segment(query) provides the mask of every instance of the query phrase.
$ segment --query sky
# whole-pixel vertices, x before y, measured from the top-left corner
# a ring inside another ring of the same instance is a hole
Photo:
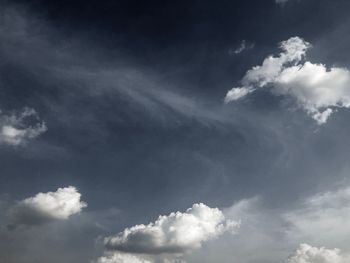
[[[350,140],[350,51],[350,2],[346,0],[189,0],[185,1],[89,0],[0,0],[0,262],[9,263],[323,263],[346,263],[350,261]]]

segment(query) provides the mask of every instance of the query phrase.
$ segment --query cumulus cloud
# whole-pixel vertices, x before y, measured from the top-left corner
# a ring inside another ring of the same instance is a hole
[[[108,253],[112,251],[118,251],[116,255],[109,254],[106,258],[120,257],[120,252],[135,254],[154,255],[173,255],[175,258],[194,249],[200,248],[203,242],[217,238],[225,232],[232,232],[239,227],[239,222],[226,219],[222,211],[217,208],[211,208],[203,204],[195,204],[184,212],[174,212],[166,216],[159,216],[156,221],[145,225],[136,225],[130,228],[126,228],[125,230],[114,236],[106,237],[104,243]]]
[[[115,236],[105,238],[105,244],[106,248],[129,252],[151,254],[174,253],[181,253],[201,247],[202,242],[215,238],[227,231],[235,230],[239,223],[231,220],[226,220],[224,215],[218,208],[211,208],[203,204],[194,204],[191,208],[187,209],[185,213],[180,212],[176,212],[166,216],[159,216],[155,222],[147,225],[137,225],[126,229]]]
[[[307,244],[301,244],[298,250],[296,251],[294,255],[290,257],[287,261],[287,263],[345,263],[345,257],[340,254],[340,250],[338,249],[327,249],[323,247],[319,248],[311,246]]]
[[[8,115],[2,114],[0,110],[0,144],[15,145],[13,146],[24,144],[30,140],[35,138],[47,131],[47,127],[45,122],[41,121],[37,113],[34,109],[30,108],[24,108],[21,112]]]
[[[226,218],[238,218],[243,220],[235,239],[225,235],[202,251],[194,251],[195,245],[188,245],[178,249],[169,249],[170,240],[177,240],[166,230],[174,227],[178,231],[178,226],[187,225],[190,229],[197,228],[191,223],[180,223],[182,215],[193,213],[191,212],[180,213],[178,218],[170,215],[165,217],[164,223],[158,224],[159,218],[156,222],[137,228],[131,227],[116,235],[118,242],[109,248],[107,243],[114,237],[105,238],[107,251],[100,259],[110,263],[115,258],[124,263],[122,259],[132,256],[141,262],[181,262],[184,258],[190,262],[203,262],[203,258],[208,262],[227,262],[233,258],[239,258],[241,263],[256,262],[266,263],[273,262],[296,263],[345,263],[350,262],[348,256],[350,251],[348,245],[350,241],[350,186],[318,193],[305,198],[296,204],[296,207],[285,210],[266,209],[261,198],[257,197],[239,201],[222,212]],[[187,231],[179,231],[175,236],[182,240],[187,240]],[[288,258],[289,253],[300,243],[314,244],[313,246],[302,244],[293,255]],[[221,223],[214,223],[210,225],[226,225],[222,219]],[[193,250],[192,253],[184,254],[186,250]],[[189,244],[199,244],[203,242],[192,242]],[[209,219],[211,223],[220,221]],[[334,248],[339,249],[327,249],[323,247]],[[334,261],[338,259],[344,261]],[[218,233],[222,233],[221,229]]]
[[[226,103],[240,99],[260,88],[270,87],[273,94],[277,95],[290,96],[295,100],[298,106],[302,109],[319,124],[325,123],[331,114],[338,108],[346,108],[350,107],[350,72],[347,68],[333,67],[328,68],[323,64],[315,64],[309,61],[305,61],[306,51],[312,46],[300,37],[293,37],[285,41],[281,42],[280,47],[283,51],[276,56],[271,55],[266,58],[260,66],[256,66],[247,71],[241,82],[241,87],[235,87],[228,92],[225,99]]]
[[[19,202],[9,210],[10,225],[14,227],[21,225],[36,225],[56,220],[66,220],[71,216],[78,213],[88,205],[80,200],[81,195],[74,186],[69,186],[64,188],[58,188],[56,192],[39,193],[33,197],[27,198]]]

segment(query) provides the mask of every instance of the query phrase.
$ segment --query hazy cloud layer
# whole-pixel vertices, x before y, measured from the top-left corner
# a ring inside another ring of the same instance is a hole
[[[350,252],[349,244],[350,229],[349,224],[350,220],[349,207],[350,198],[348,187],[315,194],[299,201],[293,207],[289,207],[282,210],[269,209],[264,206],[264,201],[258,197],[242,200],[223,210],[226,216],[230,218],[238,218],[242,220],[239,231],[234,239],[224,237],[204,250],[186,257],[189,262],[200,262],[204,258],[206,262],[212,262],[216,259],[220,262],[229,262],[233,259],[238,259],[242,263],[256,262],[263,263],[279,262],[298,263],[334,263],[330,261],[314,261],[318,260],[326,260],[327,255],[337,255],[339,259],[345,259]],[[301,244],[312,244],[312,246],[302,245],[293,256],[292,251]],[[321,247],[332,248],[328,250]],[[327,259],[337,258],[336,256]]]
[[[19,202],[9,210],[9,218],[11,226],[28,225],[37,225],[55,220],[65,220],[75,214],[80,213],[83,208],[87,206],[86,203],[81,201],[81,195],[74,186],[71,186],[63,188],[58,188],[56,192],[39,193],[33,197],[27,198]]]
[[[82,96],[91,96],[97,101],[101,99],[106,95],[122,103],[127,102],[130,116],[141,114],[167,123],[176,122],[182,119],[193,118],[203,123],[222,122],[226,119],[219,113],[207,108],[207,103],[200,95],[184,92],[179,92],[174,85],[162,82],[159,76],[145,67],[131,64],[128,59],[118,54],[119,63],[127,65],[125,66],[115,65],[111,67],[103,61],[96,61],[80,49],[82,44],[78,39],[67,40],[62,37],[63,45],[57,45],[53,43],[51,38],[61,33],[51,28],[43,21],[26,10],[5,5],[1,5],[0,16],[1,21],[0,26],[0,39],[2,43],[1,49],[6,59],[25,68],[34,76],[39,79],[39,83],[49,87],[60,83],[60,92],[65,93],[64,89],[73,89],[72,93]],[[30,52],[23,52],[23,50],[30,50]],[[34,59],[38,63],[31,63]],[[41,75],[44,70],[45,75]]]
[[[29,140],[34,139],[43,133],[47,131],[47,128],[45,122],[41,121],[37,113],[34,109],[30,108],[24,108],[22,111],[13,113],[8,115],[4,114],[0,111],[0,144],[6,144],[15,146],[27,143]]]
[[[335,246],[345,248],[343,244],[350,242],[350,188],[348,187],[315,195],[307,199],[301,204],[300,208],[285,214],[284,217],[287,221],[293,225],[293,228],[288,231],[289,235],[299,239],[308,238],[310,242],[321,244],[334,244]]]
[[[338,108],[346,108],[350,107],[350,73],[348,69],[337,67],[328,67],[323,64],[315,64],[311,62],[303,60],[310,44],[301,38],[297,37],[293,37],[285,41],[281,42],[280,47],[282,51],[279,55],[275,56],[269,55],[263,62],[261,66],[256,66],[249,70],[241,81],[242,86],[231,89],[227,94],[225,100],[227,102],[238,100],[260,88],[271,87],[271,92],[276,95],[290,96],[296,101],[297,105],[305,111],[319,124],[325,123],[331,114]]]

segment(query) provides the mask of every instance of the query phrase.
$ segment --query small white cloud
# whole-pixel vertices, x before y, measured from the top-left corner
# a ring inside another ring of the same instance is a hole
[[[111,252],[113,253],[105,253],[105,255],[99,258],[96,262],[97,263],[151,263],[153,262],[145,259],[142,259],[141,257],[125,253]]]
[[[346,261],[345,257],[340,254],[340,250],[338,249],[327,249],[323,247],[319,248],[311,246],[307,244],[301,244],[299,248],[295,253],[294,255],[290,257],[287,261],[287,263],[345,263]]]
[[[254,90],[249,88],[243,87],[239,88],[233,88],[229,91],[228,92],[225,98],[225,103],[227,103],[231,101],[237,100],[245,96],[251,92],[255,91]]]
[[[134,254],[153,255],[151,256],[164,255],[163,260],[170,260],[170,262],[178,262],[180,256],[194,249],[200,248],[203,242],[217,238],[225,232],[232,232],[239,227],[239,222],[226,219],[223,213],[217,208],[211,208],[203,204],[194,204],[191,208],[187,209],[185,213],[179,212],[174,212],[166,216],[159,216],[155,222],[144,225],[136,225],[121,232],[117,235],[105,238],[105,247],[108,254],[106,258],[111,257],[111,251],[117,251],[115,257],[120,257],[119,252]]]
[[[246,40],[242,40],[238,47],[234,48],[235,49],[230,49],[229,52],[230,55],[236,55],[241,53],[246,50],[248,50],[254,48],[255,44],[253,43],[247,42]]]
[[[302,109],[319,124],[324,124],[336,108],[346,108],[350,107],[350,72],[347,68],[332,67],[328,69],[324,64],[315,64],[304,60],[307,49],[312,45],[297,36],[281,43],[280,47],[282,51],[278,56],[268,56],[263,62],[261,66],[256,66],[248,70],[241,82],[243,86],[234,88],[227,93],[225,100],[226,103],[232,101],[238,100],[260,88],[271,87],[271,92],[275,94],[293,97],[298,106]]]
[[[187,209],[185,213],[179,212],[174,212],[167,216],[159,216],[155,222],[147,225],[137,225],[127,229],[115,236],[105,238],[105,245],[107,249],[113,249],[128,252],[151,254],[172,253],[183,253],[187,251],[201,247],[202,242],[215,238],[227,231],[234,230],[238,227],[239,223],[234,221],[226,220],[224,215],[218,208],[211,208],[203,204],[194,204],[191,208]]]
[[[36,225],[52,221],[53,220],[66,220],[72,215],[79,213],[80,211],[88,205],[80,200],[81,195],[74,186],[71,186],[63,188],[58,188],[56,192],[39,193],[33,197],[27,198],[19,202],[9,210],[9,217],[11,226],[28,225]]]
[[[28,141],[37,137],[48,130],[47,129],[45,122],[41,121],[40,120],[35,110],[30,108],[25,108],[22,112],[9,115],[4,115],[0,113],[0,143],[4,144],[13,145],[15,146],[27,143]]]

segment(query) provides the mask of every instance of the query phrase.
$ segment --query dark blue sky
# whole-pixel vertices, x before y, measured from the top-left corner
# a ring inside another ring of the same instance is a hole
[[[349,18],[350,2],[346,0],[291,0],[281,5],[272,0],[212,1],[166,1],[28,0],[23,1],[1,1],[0,20],[0,108],[5,117],[26,107],[35,109],[40,119],[45,122],[48,130],[20,145],[1,143],[0,148],[0,192],[4,198],[0,206],[9,207],[15,202],[42,192],[54,191],[60,187],[72,185],[78,189],[88,206],[81,215],[83,224],[79,226],[79,218],[65,226],[55,226],[62,235],[53,239],[47,238],[56,249],[43,254],[44,262],[86,262],[100,253],[94,242],[98,236],[118,233],[128,226],[153,221],[158,215],[183,210],[201,201],[211,207],[227,208],[240,200],[260,196],[259,210],[271,209],[282,213],[299,205],[300,200],[316,193],[332,189],[337,185],[347,185],[349,154],[349,110],[340,107],[325,124],[320,126],[287,96],[271,94],[270,90],[259,90],[243,100],[225,105],[223,101],[228,90],[238,85],[247,71],[264,60],[269,54],[279,54],[278,42],[297,36],[313,44],[306,59],[317,63],[346,68],[350,66],[350,23]],[[8,246],[0,246],[0,252],[8,263],[40,262],[33,247],[26,245],[31,234],[49,235],[53,230],[46,226],[24,233],[4,233]],[[231,261],[221,253],[217,262],[256,262],[243,259]],[[188,262],[209,262],[197,255]],[[17,256],[19,248],[26,251],[26,259]],[[248,44],[242,51],[235,53],[243,42]],[[61,250],[66,254],[63,261],[57,258]],[[0,222],[6,222],[4,215]]]

